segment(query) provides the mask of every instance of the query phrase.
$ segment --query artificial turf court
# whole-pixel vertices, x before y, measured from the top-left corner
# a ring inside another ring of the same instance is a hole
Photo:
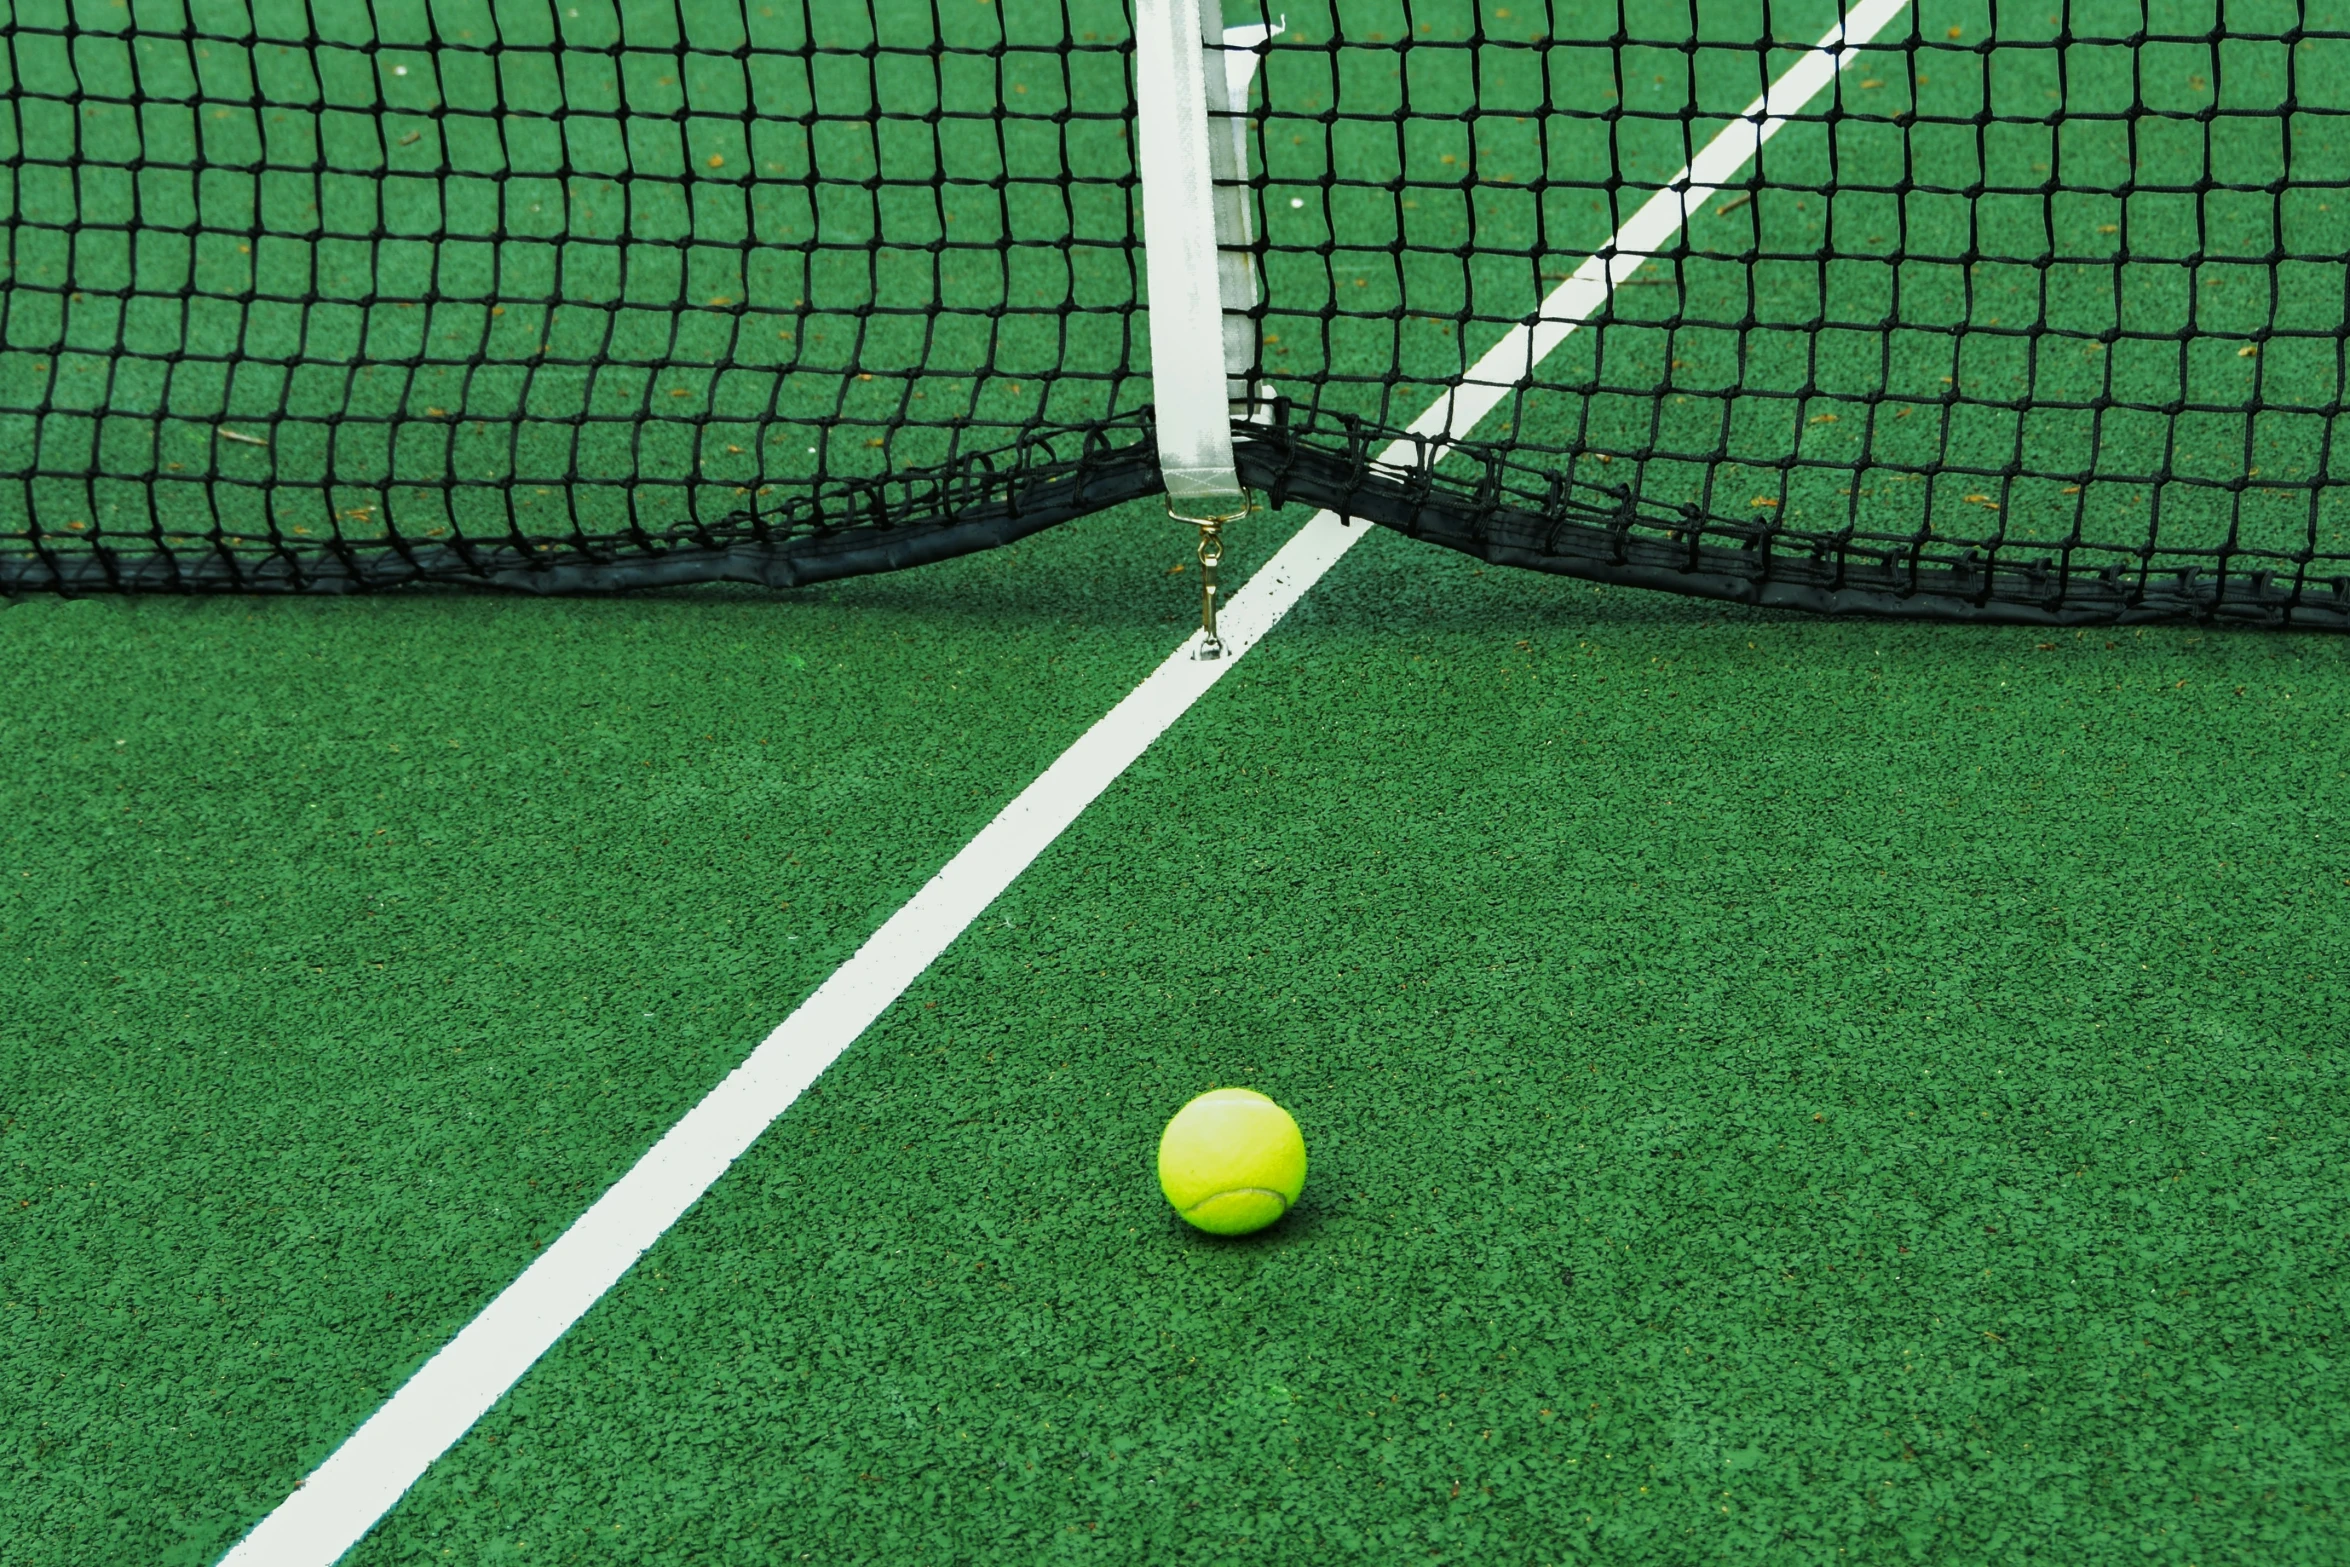
[[[2336,638],[1807,621],[1482,568],[1384,533],[1363,545],[1063,837],[372,1533],[350,1560],[2337,1561],[2345,1550],[2341,1037],[2350,962],[2344,651]],[[9,1562],[209,1562],[279,1502],[1011,798],[1165,656],[1187,605],[1184,534],[1145,503],[923,571],[789,593],[713,587],[633,600],[26,601],[6,610],[0,1048]],[[561,21],[613,78],[532,76],[535,17],[449,11],[437,55],[387,35],[363,92],[331,49],[307,120],[283,59],[210,14],[208,173],[176,181],[171,112],[116,126],[119,12],[61,51],[20,35],[0,558],[155,526],[177,551],[283,561],[316,541],[640,534],[1011,438],[1039,421],[1123,418],[1147,394],[1129,272],[1082,243],[1124,174],[1117,47],[1022,53],[1087,14],[819,7],[805,27],[854,56],[859,25],[1002,43],[999,75],[932,88],[997,125],[994,174],[923,211],[880,172],[927,179],[919,152],[833,124],[925,102],[888,52],[803,84],[810,120],[761,123],[713,64],[797,24],[733,4]],[[2051,45],[2035,16],[1925,6],[1910,50],[1847,70],[1840,132],[1790,123],[1754,192],[1717,203],[1510,407],[1516,447],[1705,511],[2251,549],[2341,550],[2330,432],[2344,296],[2299,257],[2335,242],[2344,146],[2321,81],[2343,45],[2312,7],[2230,13],[2247,47]],[[1622,36],[1613,8],[1350,10],[1349,36],[1427,29],[1410,116],[1379,129],[1381,52],[1265,58],[1266,135],[1266,369],[1323,413],[1408,419],[1781,64],[1835,15],[1711,5]],[[1315,1161],[1299,1211],[1237,1244],[1185,1231],[1151,1187],[1151,1146],[1177,1104],[1224,1082],[1265,1088],[1298,1113]],[[2115,155],[2098,115],[2153,110],[2135,197],[2112,208],[2000,198]],[[2071,6],[2077,34],[2210,27],[2208,11]],[[2017,98],[2056,91],[2085,127],[2073,144],[2013,131]],[[1236,531],[1236,581],[1304,519],[1293,508]],[[517,49],[486,98],[461,34],[493,25]],[[265,23],[357,39],[360,11]],[[568,104],[561,180],[532,140]],[[1585,110],[1641,97],[1603,146]],[[473,110],[515,109],[492,159]],[[2290,189],[2273,131],[2295,101]]]
[[[1771,617],[1491,570],[1375,535],[1067,835],[373,1534],[352,1560],[1599,1560],[2332,1561],[2344,1538],[2342,975],[2350,972],[2342,651],[2332,639],[1867,625]],[[600,601],[26,602],[0,616],[19,691],[8,717],[5,1080],[11,1560],[207,1561],[283,1495],[975,828],[1164,652],[1179,539],[1145,506],[945,567],[818,592]],[[1192,1092],[1240,1081],[1294,1106],[1315,1158],[1305,1203],[1281,1227],[1235,1244],[1186,1232],[1151,1185],[1156,1128]]]

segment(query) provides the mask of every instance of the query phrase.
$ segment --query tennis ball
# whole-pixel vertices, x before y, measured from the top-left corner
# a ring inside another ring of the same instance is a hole
[[[1307,1156],[1302,1134],[1293,1118],[1269,1097],[1245,1088],[1222,1088],[1196,1097],[1179,1110],[1166,1126],[1157,1155],[1160,1188],[1184,1220],[1212,1234],[1239,1235],[1262,1229],[1279,1219],[1296,1202],[1307,1176]]]

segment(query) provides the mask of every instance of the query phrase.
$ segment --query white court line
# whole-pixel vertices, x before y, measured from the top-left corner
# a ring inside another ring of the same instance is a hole
[[[1461,380],[1409,427],[1412,434],[1442,443],[1463,438],[1581,324],[1605,304],[1616,288],[1663,251],[1675,233],[1789,122],[1904,9],[1909,0],[1864,0],[1796,61],[1623,225],[1606,248],[1590,257],[1545,298],[1532,321],[1513,330],[1480,357]],[[1382,459],[1400,465],[1414,464],[1418,447],[1398,441]]]
[[[223,1558],[222,1567],[330,1567],[670,1228],[753,1142],[1149,745],[1200,699],[1367,531],[1321,511],[1221,610],[1226,658],[1195,661],[1196,634],[1060,756],[550,1246]],[[1905,6],[1907,0],[1863,0],[1844,27],[1832,30],[1627,222],[1612,244],[1551,293],[1534,320],[1516,328],[1479,360],[1466,381],[1410,427],[1420,437],[1462,437],[1680,227],[1688,209],[1703,202],[1797,112]],[[1383,454],[1387,463],[1416,463],[1421,447],[1401,439]]]

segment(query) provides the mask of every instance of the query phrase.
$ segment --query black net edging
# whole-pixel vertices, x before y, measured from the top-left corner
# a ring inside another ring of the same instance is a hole
[[[1967,620],[2053,627],[2174,622],[2350,631],[2350,568],[2325,577],[2260,559],[2076,540],[2010,549],[1993,535],[1972,540],[1814,532],[1642,503],[1631,491],[1573,490],[1557,474],[1513,467],[1504,447],[1456,447],[1444,463],[1396,468],[1377,461],[1396,434],[1358,425],[1318,438],[1279,424],[1243,427],[1236,451],[1243,479],[1273,505],[1308,504],[1501,565],[1747,605],[1834,615]],[[1144,428],[1070,433],[1067,455],[1040,439],[1009,463],[971,462],[954,471],[906,475],[804,503],[793,516],[737,517],[650,537],[363,547],[347,543],[254,555],[226,549],[0,557],[0,589],[68,592],[358,592],[427,582],[549,594],[604,592],[722,580],[785,588],[924,564],[1002,545],[1112,505],[1160,493],[1156,454]]]
[[[364,0],[16,0],[0,36],[0,592],[350,592],[429,583],[580,593],[724,579],[787,586],[919,564],[1001,544],[1155,490],[1125,0],[580,0],[371,5]],[[1273,500],[1320,505],[1496,562],[1769,607],[2052,625],[2161,620],[2350,629],[2350,34],[2301,0],[2065,0],[2029,8],[1916,0],[1456,448],[1396,467],[1377,458],[1836,19],[1837,1],[1291,0],[1256,62],[1248,122],[1258,386],[1281,414],[1239,432],[1242,477]]]
[[[1251,431],[1238,447],[1242,477],[1272,500],[1314,504],[1497,564],[1749,605],[1825,614],[2070,626],[2179,622],[2350,631],[2350,560],[2334,559],[2332,576],[2314,576],[2305,564],[2214,550],[2168,550],[2079,539],[2017,546],[1997,538],[1816,532],[1643,502],[1629,488],[1611,491],[1570,487],[1558,474],[1512,466],[1506,447],[1466,447],[1434,469],[1382,467],[1374,458],[1394,440],[1393,432],[1348,429],[1342,446],[1270,428]]]
[[[316,545],[284,535],[232,542],[223,535],[122,545],[74,539],[66,549],[0,553],[0,592],[355,593],[431,583],[543,594],[587,594],[723,581],[787,588],[928,564],[1008,544],[1058,524],[1161,491],[1145,421],[1128,421],[1124,427],[1038,433],[1008,452],[979,454],[947,467],[864,481],[838,481],[764,513],[746,510],[649,532],[441,539],[332,538]]]

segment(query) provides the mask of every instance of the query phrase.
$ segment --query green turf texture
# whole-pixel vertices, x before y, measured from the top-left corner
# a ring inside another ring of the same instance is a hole
[[[2330,1563],[2342,1557],[2346,676],[2336,643],[2196,634],[2088,634],[1802,624],[1480,571],[1372,540],[1028,876],[359,1551],[357,1560],[2012,1560]],[[836,592],[507,605],[449,597],[338,605],[25,605],[0,613],[0,651],[21,675],[0,776],[0,1539],[29,1563],[205,1562],[273,1504],[1032,774],[1140,677],[1180,628],[1181,556],[1147,507],[1013,553]],[[1678,310],[1784,327],[1876,297],[1799,267],[1634,288],[1548,369],[1524,436],[1627,453],[1676,419],[1821,375],[1801,410],[1749,401],[1720,439],[1759,470],[1795,451],[1822,464],[1743,488],[1737,470],[1650,468],[1656,492],[1832,518],[1863,431],[1839,385],[1930,395],[1964,373],[2000,394],[2327,400],[2334,369],[2229,337],[2272,304],[2303,329],[2340,318],[2323,278],[2232,267],[2265,244],[2216,197],[2197,290],[2144,269],[2121,301],[1992,266],[1962,279],[1914,266],[1908,299],[1929,322],[2016,310],[2058,333],[2026,364],[1986,330],[1968,363],[1760,332],[1744,360],[1706,333],[1644,324]],[[850,384],[843,313],[872,296],[795,260],[798,213],[752,203],[673,273],[579,275],[578,358],[602,342],[609,370],[543,371],[540,416],[590,409],[652,432],[584,471],[734,486],[805,475],[800,433],[863,471],[862,419],[924,394],[986,425],[1075,393],[1118,351],[1113,311],[1064,339],[1051,317],[1130,279],[1069,273],[890,276],[1013,310],[991,340],[1013,376],[973,381],[974,343],[930,340],[936,382],[908,370],[906,322],[867,322],[881,382]],[[1272,322],[1277,377],[1335,373],[1331,405],[1378,413],[1390,361],[1433,383],[1467,355],[1443,320],[1521,309],[1532,209],[1466,175],[1432,119],[1394,152],[1421,206],[1362,211],[1314,182],[1339,158],[1380,174],[1360,125],[1266,152],[1275,239],[1383,241],[1388,221],[1428,249],[1277,277],[1278,296],[1336,316]],[[110,355],[150,326],[65,297],[64,252],[22,225],[12,262],[61,297],[56,323],[12,315],[0,401],[26,386],[71,416],[108,398],[205,423],[288,400],[307,417],[329,405],[265,363],[295,341],[266,311],[191,323],[257,346],[242,382],[189,371],[169,401]],[[1247,1083],[1299,1114],[1313,1147],[1305,1205],[1239,1245],[1190,1235],[1150,1178],[1150,1148],[1180,1102],[1213,1083]],[[430,323],[381,305],[382,356],[420,356],[415,374],[362,377],[353,410],[506,416],[541,321],[490,305],[501,275],[481,250],[412,244],[370,257],[371,288],[429,260],[447,296]],[[1745,50],[1554,51],[1559,91],[1735,110]],[[2039,462],[2087,438],[2063,417],[1867,426],[1879,457]],[[1020,181],[1061,167],[1049,140],[1020,141],[1068,101],[1048,57],[1015,53],[1005,223],[1032,237],[1068,230]],[[2302,482],[2322,430],[2189,420],[2172,460]],[[2175,198],[2063,214],[2060,235],[2093,251],[2101,223],[2160,261],[2200,214]],[[1767,194],[1692,235],[1701,252],[1794,246],[1830,221]],[[2127,535],[2157,432],[2125,423],[2095,446],[2094,512]],[[2123,345],[2109,371],[2077,334],[2193,323],[2222,351],[2184,359]],[[1622,215],[1586,190],[1544,212],[1554,271]],[[1503,123],[1522,57],[1492,50],[1483,90],[1495,174],[1529,172]],[[2027,533],[2071,503],[2043,493],[1936,498]],[[1660,179],[1682,150],[1672,121],[1632,122],[1616,158]],[[186,263],[225,296],[285,259],[212,246]],[[1461,105],[1459,61],[1424,54],[1413,90],[1430,113]],[[195,443],[153,460],[257,478],[257,452]],[[1915,101],[1968,111],[1967,55],[1948,52]],[[315,312],[303,340],[339,363],[357,351],[358,317]],[[509,497],[525,519],[565,504],[594,525],[618,492]],[[2166,105],[2210,61],[2168,57],[2140,88]],[[864,152],[809,138],[779,149],[860,178]],[[454,428],[433,476],[496,477]],[[2350,211],[2294,209],[2295,246],[2323,245]],[[297,479],[324,452],[291,429],[268,460]],[[2339,40],[2316,41],[2301,86],[2319,104]],[[620,71],[657,111],[666,55]],[[1991,180],[2036,179],[2023,141],[1986,164]],[[1793,128],[1774,146],[1801,172],[1826,148]]]
[[[2350,971],[2342,650],[2330,639],[1814,624],[1483,570],[1382,534],[1371,540],[1051,851],[378,1529],[353,1560],[1807,1560],[2332,1561],[2344,1537],[2342,976]],[[262,1512],[1173,637],[1135,607],[1175,592],[1162,525],[1129,516],[979,577],[978,562],[824,595],[519,604],[26,605],[0,616],[15,665],[59,671],[12,773],[6,942],[25,974],[6,1025],[11,1486],[0,1523],[34,1562],[205,1560]],[[1315,1173],[1296,1213],[1239,1244],[1190,1234],[1157,1196],[1150,1157],[1166,1115],[1220,1082],[1269,1091],[1305,1126]]]
[[[2030,633],[1797,624],[1488,573],[1376,537],[1009,894],[358,1553],[365,1564],[459,1556],[650,1561],[1831,1559],[2325,1561],[2339,1550],[2345,1428],[2341,1040],[2350,939],[2341,847],[2343,663],[2332,642],[2154,634],[2036,644]],[[1239,1245],[1188,1234],[1152,1190],[1149,1153],[1168,1110],[1211,1083],[1257,1085],[1297,1111],[1315,1179],[1285,1224]]]
[[[720,590],[622,602],[512,602],[451,595],[333,603],[29,601],[0,611],[0,653],[15,670],[0,780],[0,1256],[0,1420],[12,1482],[0,1488],[0,1556],[12,1562],[204,1562],[268,1508],[1043,766],[1153,666],[1181,631],[1187,529],[1134,511],[941,569],[782,598]],[[1235,541],[1246,571],[1263,539]]]

